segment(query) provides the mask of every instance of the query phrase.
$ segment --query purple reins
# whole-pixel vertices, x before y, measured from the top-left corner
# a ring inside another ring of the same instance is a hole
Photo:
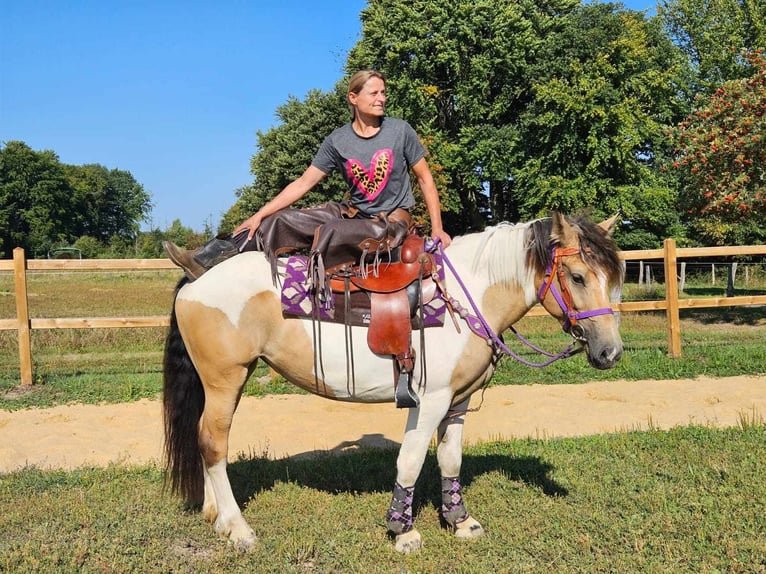
[[[573,343],[559,353],[551,353],[536,346],[523,337],[511,325],[510,329],[522,343],[539,353],[549,358],[541,363],[531,362],[513,352],[493,330],[486,321],[464,283],[446,254],[440,240],[436,238],[427,249],[431,251],[438,250],[443,261],[452,273],[466,297],[475,315],[471,315],[443,290],[443,294],[449,305],[464,319],[475,334],[483,338],[492,345],[496,353],[500,351],[526,366],[535,367],[545,367],[558,360],[572,356],[583,349]],[[557,266],[560,258],[566,255],[580,254],[580,250],[571,248],[565,249],[553,244],[551,261],[548,266],[543,283],[538,293],[538,298],[541,303],[549,289],[567,317],[562,325],[563,329],[579,343],[586,342],[579,328],[577,334],[572,332],[578,320],[605,314],[613,314],[611,307],[581,312],[574,309],[571,300],[571,295],[563,279],[563,269]],[[557,267],[563,296],[553,283],[553,274]]]

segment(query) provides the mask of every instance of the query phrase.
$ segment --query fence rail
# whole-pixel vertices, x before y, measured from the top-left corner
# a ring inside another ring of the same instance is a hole
[[[169,260],[161,259],[27,260],[22,248],[15,248],[12,260],[0,260],[0,271],[13,271],[17,314],[16,319],[0,319],[0,330],[16,330],[18,334],[20,377],[23,385],[32,385],[31,331],[35,329],[127,328],[150,327],[165,327],[169,325],[169,316],[149,316],[97,318],[29,318],[27,276],[28,271],[63,270],[152,270],[177,269]],[[663,260],[665,274],[665,300],[625,302],[614,305],[614,310],[622,312],[665,311],[668,325],[668,355],[676,358],[681,356],[680,320],[679,309],[760,305],[766,304],[766,295],[679,299],[677,268],[679,259],[705,257],[723,257],[749,255],[766,255],[766,245],[722,247],[688,248],[677,248],[674,239],[665,239],[662,249],[623,251],[620,257],[625,261]],[[529,316],[542,316],[547,313],[539,306],[530,310]]]

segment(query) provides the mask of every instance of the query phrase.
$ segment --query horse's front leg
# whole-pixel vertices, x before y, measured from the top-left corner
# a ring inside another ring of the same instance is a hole
[[[419,408],[410,408],[404,437],[397,460],[397,477],[393,497],[387,515],[387,527],[395,536],[395,545],[397,552],[408,553],[419,550],[422,545],[421,535],[413,526],[414,521],[413,510],[414,487],[423,465],[430,442],[440,422],[446,414],[451,399],[450,388],[423,395]]]
[[[221,536],[227,537],[235,546],[244,549],[251,548],[256,539],[255,533],[245,520],[235,499],[227,473],[228,439],[234,412],[239,399],[239,392],[234,392],[224,389],[212,391],[208,387],[205,405],[199,425],[199,441],[205,475],[205,499],[203,505],[203,516],[214,524],[214,529]]]
[[[476,538],[482,536],[484,532],[481,524],[469,515],[464,502],[460,480],[460,474],[462,463],[462,442],[465,414],[469,403],[469,398],[452,409],[449,414],[439,425],[438,432],[437,460],[441,471],[442,506],[441,510],[443,519],[455,532],[455,536],[459,538]]]

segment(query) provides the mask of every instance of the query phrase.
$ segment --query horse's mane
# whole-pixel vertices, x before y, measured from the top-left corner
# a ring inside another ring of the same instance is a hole
[[[532,223],[517,223],[502,222],[494,226],[487,227],[480,235],[480,241],[474,258],[473,267],[474,272],[485,270],[492,282],[509,282],[514,281],[521,282],[534,270],[529,268],[525,257],[526,243],[526,235]]]
[[[552,221],[549,217],[524,223],[513,224],[505,222],[486,228],[481,234],[481,241],[476,252],[474,263],[474,272],[485,267],[493,281],[520,281],[525,274],[533,274],[544,273],[551,261],[551,245]],[[583,260],[592,267],[602,269],[606,274],[610,285],[617,286],[622,284],[624,276],[624,268],[618,254],[618,247],[609,234],[585,215],[567,216],[569,223],[578,234],[580,245],[583,249]]]
[[[622,285],[624,277],[624,267],[619,256],[619,250],[613,239],[604,229],[584,215],[567,216],[567,221],[574,229],[578,236],[584,262],[592,267],[601,269],[606,273],[609,284],[613,286]],[[528,229],[526,240],[528,265],[539,272],[544,272],[551,262],[551,246],[552,221],[549,217],[531,222]]]

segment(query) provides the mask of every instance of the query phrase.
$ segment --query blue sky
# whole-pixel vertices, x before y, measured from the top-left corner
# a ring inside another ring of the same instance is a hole
[[[4,2],[0,18],[0,142],[22,140],[35,150],[52,149],[64,163],[79,165],[93,163],[129,171],[153,198],[151,221],[143,226],[165,228],[176,219],[200,232],[208,221],[215,229],[225,211],[236,201],[235,190],[253,181],[248,166],[257,144],[256,131],[266,131],[276,123],[275,110],[292,95],[302,99],[310,89],[329,90],[342,75],[346,54],[358,39],[361,27],[358,17],[367,0],[283,0],[279,2],[247,0],[114,2],[74,0]],[[623,3],[634,10],[654,7],[654,0],[629,0]]]

